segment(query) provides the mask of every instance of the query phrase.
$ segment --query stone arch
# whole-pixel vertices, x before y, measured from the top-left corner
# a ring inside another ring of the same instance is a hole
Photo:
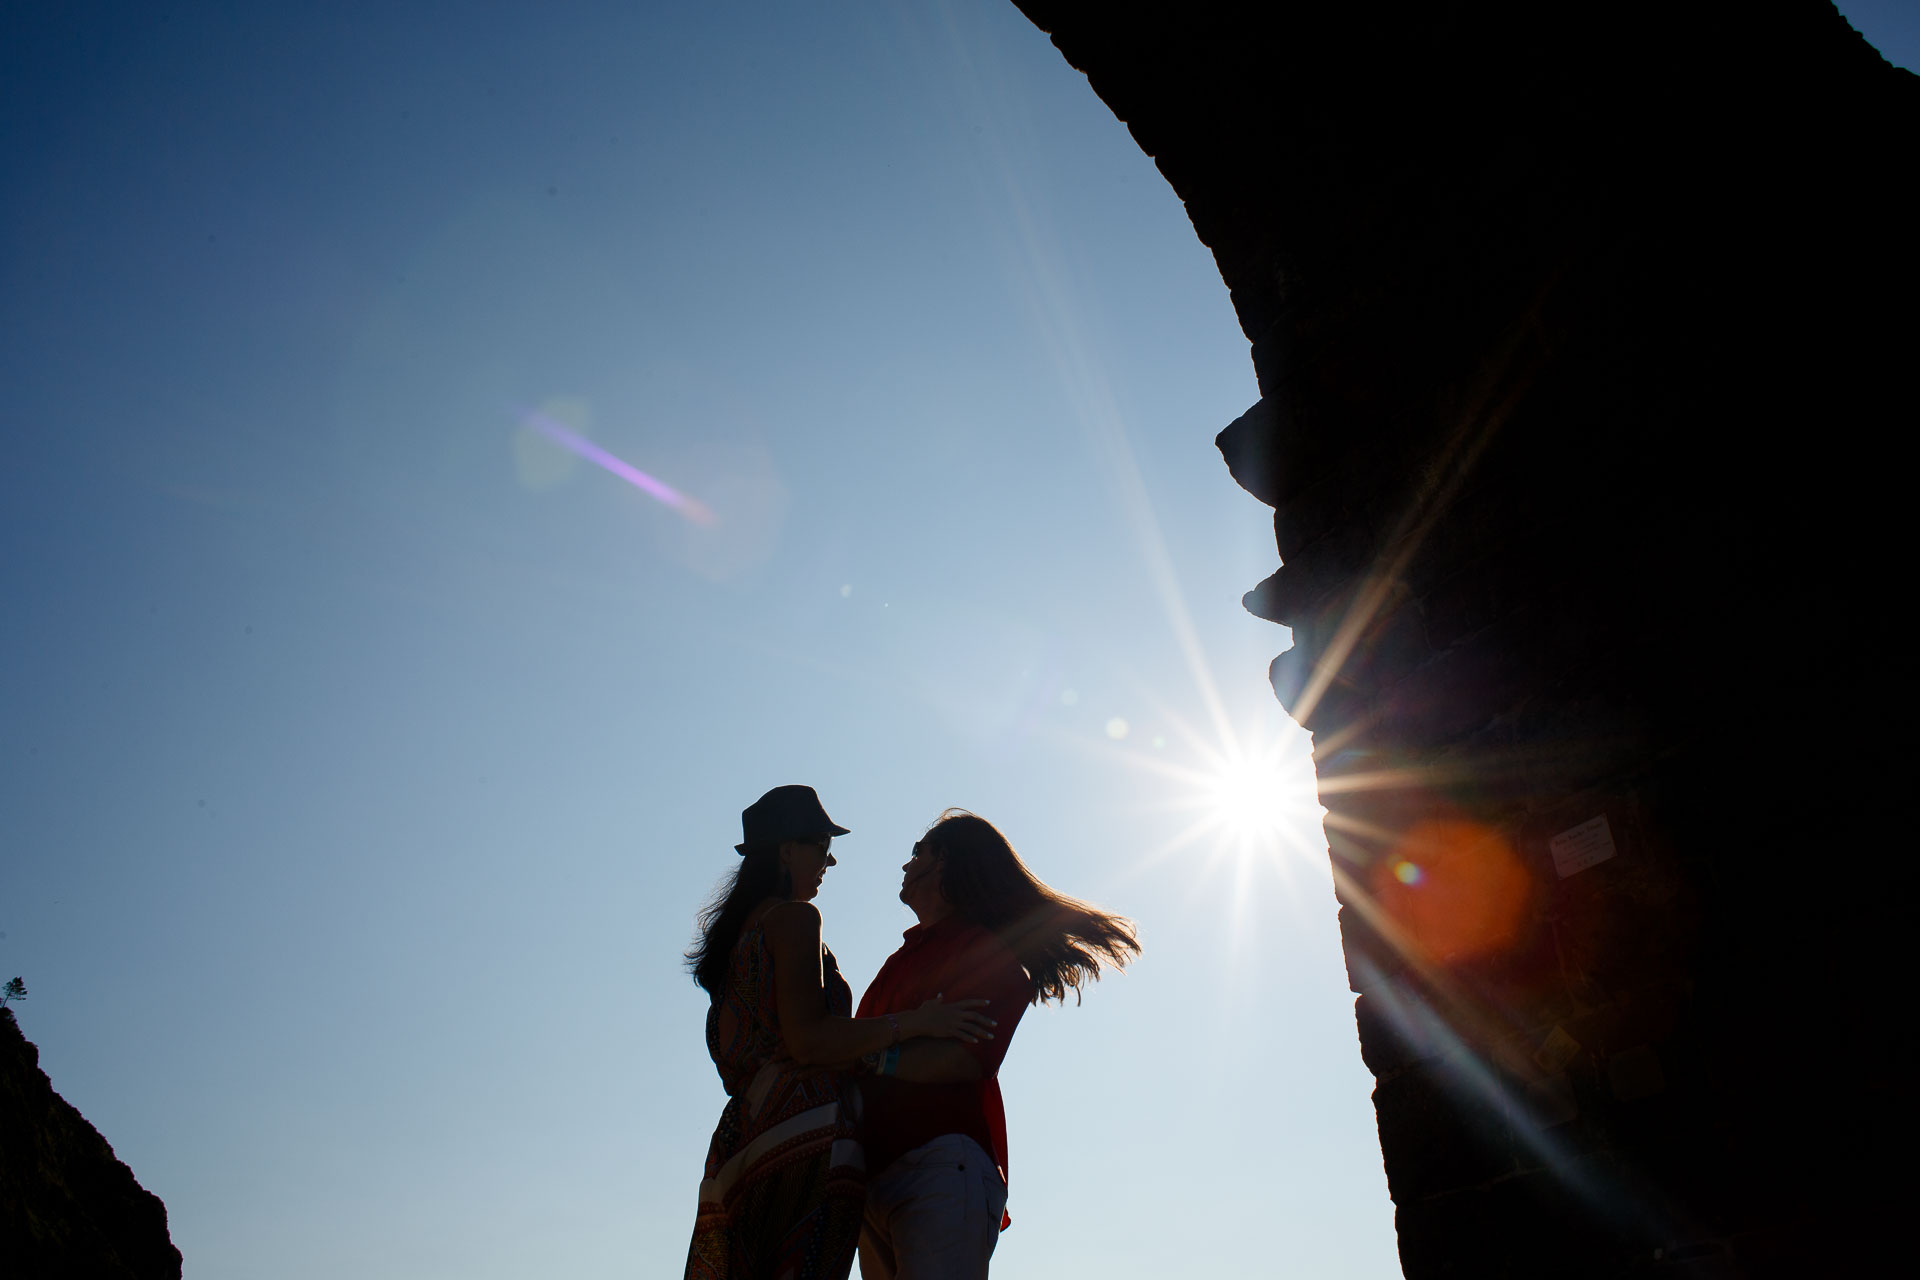
[[[1277,695],[1314,732],[1348,963],[1407,1276],[1850,1274],[1891,1253],[1908,1106],[1894,1076],[1907,917],[1889,870],[1904,824],[1915,701],[1897,621],[1907,568],[1905,438],[1913,427],[1919,81],[1884,62],[1827,3],[1543,5],[1513,1],[1174,5],[1016,0],[1153,157],[1215,257],[1250,345],[1262,397],[1217,441],[1236,480],[1275,511],[1280,570],[1247,593],[1247,608],[1294,630],[1271,672]]]

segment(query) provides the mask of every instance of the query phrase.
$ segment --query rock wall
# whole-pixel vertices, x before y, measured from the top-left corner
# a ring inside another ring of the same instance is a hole
[[[54,1090],[38,1063],[38,1049],[24,1038],[10,1010],[0,1010],[0,1265],[0,1271],[16,1280],[180,1280],[183,1258],[170,1239],[164,1203],[142,1187],[102,1136]]]
[[[1818,0],[1547,5],[1509,0],[1240,5],[1016,0],[1152,155],[1215,256],[1250,344],[1262,398],[1218,437],[1234,478],[1274,510],[1280,569],[1246,595],[1248,609],[1293,629],[1270,674],[1282,703],[1313,732],[1349,971],[1407,1276],[1866,1275],[1893,1242],[1912,1114],[1893,1072],[1908,912],[1893,879],[1911,786],[1912,675],[1897,619],[1910,581],[1906,446],[1914,432],[1920,80],[1888,63]]]

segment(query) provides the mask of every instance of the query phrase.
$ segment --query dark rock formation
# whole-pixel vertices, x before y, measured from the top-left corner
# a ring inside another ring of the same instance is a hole
[[[1912,1120],[1894,1075],[1906,899],[1889,884],[1911,787],[1912,665],[1895,625],[1910,542],[1904,440],[1913,433],[1920,243],[1915,183],[1920,81],[1892,67],[1819,0],[1554,5],[1506,0],[1243,5],[1017,0],[1153,156],[1216,258],[1251,346],[1262,399],[1219,436],[1234,478],[1274,509],[1281,570],[1247,594],[1248,609],[1293,628],[1294,646],[1272,665],[1275,692],[1314,734],[1347,955],[1407,1276],[1869,1275],[1897,1229]]]
[[[17,1280],[179,1280],[183,1259],[170,1240],[164,1203],[141,1187],[104,1138],[56,1092],[38,1064],[38,1049],[22,1035],[10,1010],[0,1010],[0,1271]]]

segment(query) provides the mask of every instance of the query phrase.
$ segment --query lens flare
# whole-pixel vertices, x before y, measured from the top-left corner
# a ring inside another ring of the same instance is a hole
[[[628,482],[696,524],[710,526],[716,522],[712,511],[702,503],[608,452],[546,413],[537,410],[527,414],[524,419],[525,425],[581,458]]]
[[[1516,939],[1532,889],[1531,879],[1503,835],[1493,828],[1461,819],[1426,819],[1408,827],[1391,853],[1375,865],[1372,888],[1378,904],[1432,960],[1449,963],[1503,950]]]

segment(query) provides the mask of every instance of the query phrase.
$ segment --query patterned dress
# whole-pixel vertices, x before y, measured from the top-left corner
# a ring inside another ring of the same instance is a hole
[[[745,932],[734,949],[728,983],[708,1012],[706,1042],[729,1098],[711,1142],[685,1274],[687,1280],[843,1280],[850,1273],[864,1209],[865,1168],[857,1138],[858,1098],[845,1072],[801,1066],[786,1056],[780,1034],[772,956],[759,926]],[[848,1017],[852,995],[831,952],[823,948],[827,1013]]]

